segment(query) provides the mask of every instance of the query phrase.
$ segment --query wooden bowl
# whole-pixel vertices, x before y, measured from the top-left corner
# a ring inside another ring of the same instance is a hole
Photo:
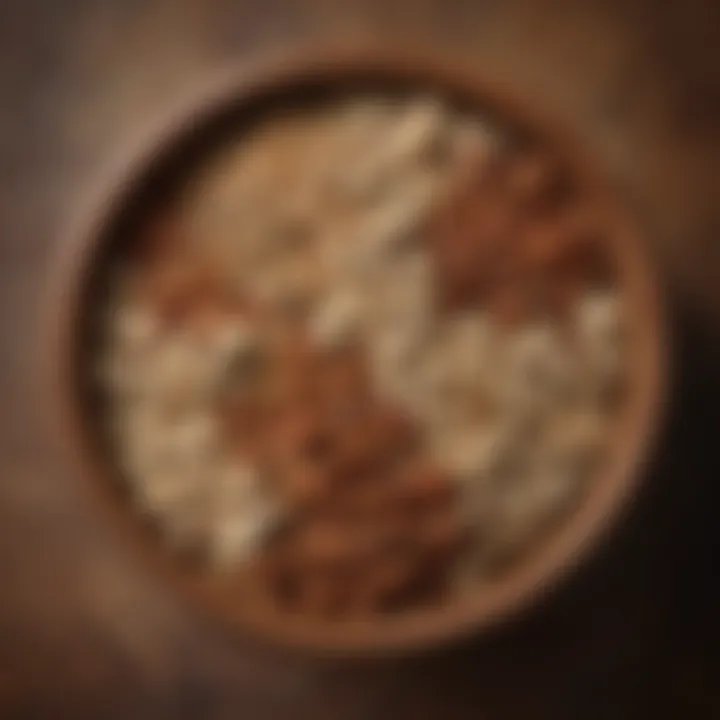
[[[126,535],[128,545],[147,565],[149,582],[166,582],[226,626],[229,631],[243,631],[278,644],[316,652],[355,655],[414,651],[484,630],[529,608],[565,574],[588,557],[589,550],[604,538],[636,493],[663,414],[667,390],[669,346],[658,283],[639,230],[616,197],[565,132],[543,120],[475,73],[434,58],[334,52],[304,54],[250,68],[232,69],[213,79],[118,159],[63,241],[45,313],[47,349],[44,369],[54,427],[77,469],[82,491],[91,493],[96,507]],[[486,112],[548,144],[604,208],[613,227],[607,250],[615,259],[629,324],[628,391],[604,462],[577,508],[503,575],[443,607],[390,616],[333,623],[235,603],[228,582],[181,564],[150,535],[114,483],[116,472],[97,431],[93,401],[86,386],[90,311],[102,287],[102,269],[149,204],[157,201],[163,187],[206,150],[208,143],[234,124],[249,121],[280,103],[367,87],[434,91],[463,106]]]

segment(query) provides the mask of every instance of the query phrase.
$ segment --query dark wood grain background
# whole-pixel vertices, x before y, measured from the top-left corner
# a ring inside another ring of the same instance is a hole
[[[719,508],[720,364],[720,4],[715,0],[595,0],[386,0],[377,3],[330,0],[5,0],[0,6],[0,553],[0,718],[348,718],[455,718],[587,720],[720,718]],[[670,420],[643,496],[607,550],[528,619],[497,632],[493,637],[425,657],[360,664],[301,661],[236,641],[204,621],[159,584],[99,519],[44,428],[42,392],[36,380],[38,322],[43,288],[63,224],[113,150],[215,67],[306,43],[412,45],[459,56],[572,127],[643,215],[651,234],[676,316],[676,387]]]

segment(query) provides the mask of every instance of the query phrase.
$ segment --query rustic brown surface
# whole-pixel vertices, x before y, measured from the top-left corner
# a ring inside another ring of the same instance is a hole
[[[709,342],[720,314],[720,202],[720,135],[720,6],[714,0],[575,2],[559,0],[416,0],[369,2],[329,0],[6,0],[0,11],[0,331],[0,717],[186,718],[441,718],[708,718],[720,716],[720,635],[714,610],[719,604],[717,506],[720,465],[713,451],[720,420],[717,363]],[[646,215],[673,294],[684,308],[678,396],[671,425],[645,495],[617,539],[597,561],[532,618],[483,641],[431,657],[354,666],[281,657],[223,636],[158,584],[91,511],[90,504],[42,428],[42,397],[34,377],[34,349],[42,287],[60,226],[113,149],[214,66],[313,37],[339,42],[427,44],[437,52],[457,52],[571,125]]]

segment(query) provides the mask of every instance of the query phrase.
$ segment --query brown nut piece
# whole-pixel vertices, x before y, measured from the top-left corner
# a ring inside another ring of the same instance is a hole
[[[318,371],[322,388],[322,394],[324,398],[340,396],[340,397],[358,399],[366,395],[369,391],[366,365],[362,356],[359,352],[346,349],[338,349],[327,353],[318,364]]]
[[[225,404],[219,408],[220,415],[224,425],[225,433],[233,447],[237,449],[241,456],[258,460],[264,456],[267,450],[267,438],[268,414],[261,400],[256,397],[248,397]]]
[[[347,607],[346,590],[336,578],[323,574],[311,574],[303,578],[296,593],[293,604],[296,609],[312,615],[324,617],[331,617],[343,614]]]
[[[516,326],[526,320],[538,307],[534,300],[537,294],[535,290],[517,283],[505,283],[496,288],[488,302],[488,308],[491,316],[504,326]]]
[[[422,461],[412,464],[401,471],[397,485],[397,496],[401,501],[414,507],[430,508],[446,505],[456,497],[456,489],[447,475],[430,464]]]
[[[350,561],[358,555],[360,551],[357,535],[352,529],[333,519],[321,519],[306,521],[303,527],[289,539],[297,558],[311,567],[320,566],[336,566],[340,563]]]
[[[468,539],[466,529],[461,523],[454,512],[445,512],[433,517],[426,518],[422,524],[420,531],[421,535],[420,542],[423,549],[431,558],[446,560],[451,556],[459,551]]]
[[[504,188],[519,211],[533,213],[539,211],[555,210],[570,193],[570,186],[559,165],[541,150],[529,148],[524,150],[518,150],[512,157],[508,158],[502,172]]]
[[[317,408],[307,407],[300,405],[279,413],[276,418],[273,430],[273,447],[278,457],[290,459],[295,458],[304,458],[310,461],[321,460],[332,451],[332,439]]]
[[[502,190],[495,185],[477,182],[463,175],[458,181],[458,186],[427,226],[434,256],[441,304],[445,311],[484,302],[497,284],[513,277],[515,267],[513,238],[517,223],[516,213]]]
[[[419,439],[417,430],[405,414],[390,407],[379,407],[376,416],[370,426],[370,430],[374,439],[377,456],[379,460],[393,459],[407,453],[415,448]]]
[[[279,479],[283,496],[295,507],[303,508],[315,506],[326,501],[331,490],[332,478],[329,470],[319,464],[300,460],[294,460],[279,472]]]
[[[375,560],[366,570],[363,586],[358,592],[360,602],[363,606],[375,611],[384,611],[391,610],[406,603],[412,605],[412,601],[410,597],[412,587],[417,581],[420,570],[420,563],[418,557],[411,551],[401,553],[390,553]]]

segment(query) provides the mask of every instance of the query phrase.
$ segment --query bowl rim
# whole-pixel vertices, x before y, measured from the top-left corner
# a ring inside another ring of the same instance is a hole
[[[253,63],[246,62],[223,68],[194,87],[178,105],[152,122],[113,158],[71,220],[59,241],[41,309],[39,341],[41,404],[51,432],[78,479],[78,489],[89,493],[141,560],[148,572],[156,571],[152,581],[170,583],[201,612],[245,635],[288,649],[356,656],[415,651],[484,632],[530,610],[598,548],[637,494],[644,468],[660,432],[668,394],[669,366],[669,326],[657,270],[638,222],[563,124],[514,97],[504,86],[445,53],[411,50],[314,48],[280,53]],[[201,582],[185,576],[168,552],[151,546],[132,514],[111,492],[110,463],[91,446],[92,428],[76,380],[80,325],[84,320],[83,294],[107,232],[118,223],[133,196],[152,169],[166,162],[170,152],[185,145],[198,127],[201,131],[232,106],[240,115],[266,94],[288,89],[342,87],[357,79],[395,82],[420,91],[446,91],[480,109],[488,107],[515,126],[528,128],[547,141],[613,214],[623,238],[614,248],[629,269],[624,289],[636,312],[633,316],[637,340],[633,368],[634,391],[627,420],[613,445],[612,462],[592,480],[593,493],[541,543],[542,547],[494,585],[440,610],[403,614],[396,618],[344,622],[336,625],[272,613],[243,613]]]

